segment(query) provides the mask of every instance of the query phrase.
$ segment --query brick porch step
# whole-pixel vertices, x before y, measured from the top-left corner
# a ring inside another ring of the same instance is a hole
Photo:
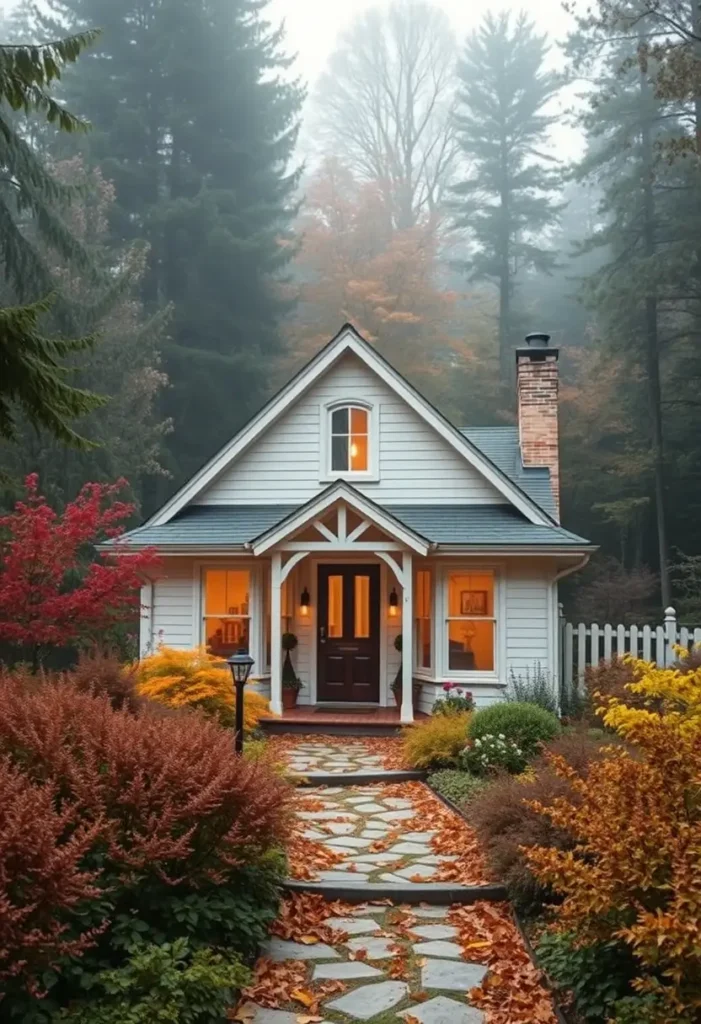
[[[374,736],[388,736],[395,735],[401,727],[399,708],[388,708],[356,709],[345,711],[316,706],[300,706],[291,710],[285,710],[280,718],[262,718],[259,725],[263,731],[270,734],[298,734]],[[415,720],[419,720],[429,718],[423,713],[415,711]]]

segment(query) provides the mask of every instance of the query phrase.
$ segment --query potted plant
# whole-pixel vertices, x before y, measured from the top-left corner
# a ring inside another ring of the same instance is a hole
[[[391,685],[391,689],[394,696],[397,708],[400,708],[402,703],[403,685],[403,669],[401,664]],[[412,686],[412,701],[415,709],[418,705],[421,694],[421,684],[413,681]],[[398,634],[394,640],[394,647],[398,652],[402,653],[402,634]]]
[[[295,649],[298,643],[297,635],[286,631],[282,636],[282,649],[286,652],[282,668],[282,702],[284,710],[294,709],[297,705],[298,693],[302,687],[302,683],[297,676],[291,661],[290,652]]]

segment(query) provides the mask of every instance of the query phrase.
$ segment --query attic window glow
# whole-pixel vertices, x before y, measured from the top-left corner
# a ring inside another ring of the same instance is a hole
[[[338,472],[366,472],[368,468],[369,413],[366,409],[350,405],[334,409],[331,415],[331,470]]]

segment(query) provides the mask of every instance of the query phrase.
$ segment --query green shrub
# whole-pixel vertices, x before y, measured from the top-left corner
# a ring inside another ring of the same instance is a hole
[[[123,967],[102,972],[93,979],[90,997],[57,1014],[54,1019],[56,1023],[85,1024],[222,1024],[227,1018],[226,1012],[236,998],[236,993],[250,981],[250,973],[235,955],[218,953],[208,948],[192,950],[186,939],[179,939],[170,944],[136,946]]]
[[[468,730],[468,736],[472,741],[490,735],[514,741],[527,760],[537,754],[541,745],[555,738],[560,733],[560,723],[555,715],[534,704],[512,702],[494,704],[478,711],[472,716]]]
[[[572,995],[572,1002],[579,1018],[594,1024],[602,1024],[610,1018],[611,1012],[617,1001],[631,993],[631,982],[636,975],[636,964],[629,950],[621,944],[611,943],[585,946],[576,944],[576,937],[571,933],[545,933],[538,942],[535,950],[540,964],[556,987]]]
[[[512,668],[505,699],[510,702],[534,704],[554,714],[558,712],[558,701],[550,676],[542,670],[541,664],[537,661],[532,671],[527,668],[525,674],[516,675]]]
[[[611,1024],[659,1024],[669,1020],[669,1015],[658,996],[650,994],[626,997],[616,1002],[612,1009],[610,1018]],[[680,1012],[674,1017],[674,1024],[697,1024],[699,1017],[692,1017],[687,1014]]]
[[[524,751],[520,748],[515,740],[507,738],[503,734],[498,736],[489,733],[470,741],[469,745],[461,754],[458,761],[460,769],[479,775],[485,775],[503,770],[514,775],[520,774],[526,768],[528,761]]]
[[[430,785],[439,793],[459,806],[463,806],[476,796],[485,787],[486,783],[483,779],[469,773],[458,770],[444,769],[433,773],[429,779]]]

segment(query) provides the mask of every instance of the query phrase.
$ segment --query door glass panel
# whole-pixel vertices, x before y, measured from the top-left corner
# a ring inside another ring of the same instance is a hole
[[[339,575],[330,575],[328,578],[328,636],[331,638],[339,638],[343,636],[343,576]]]
[[[362,575],[355,575],[354,580],[354,638],[369,638],[370,634],[370,577]]]

